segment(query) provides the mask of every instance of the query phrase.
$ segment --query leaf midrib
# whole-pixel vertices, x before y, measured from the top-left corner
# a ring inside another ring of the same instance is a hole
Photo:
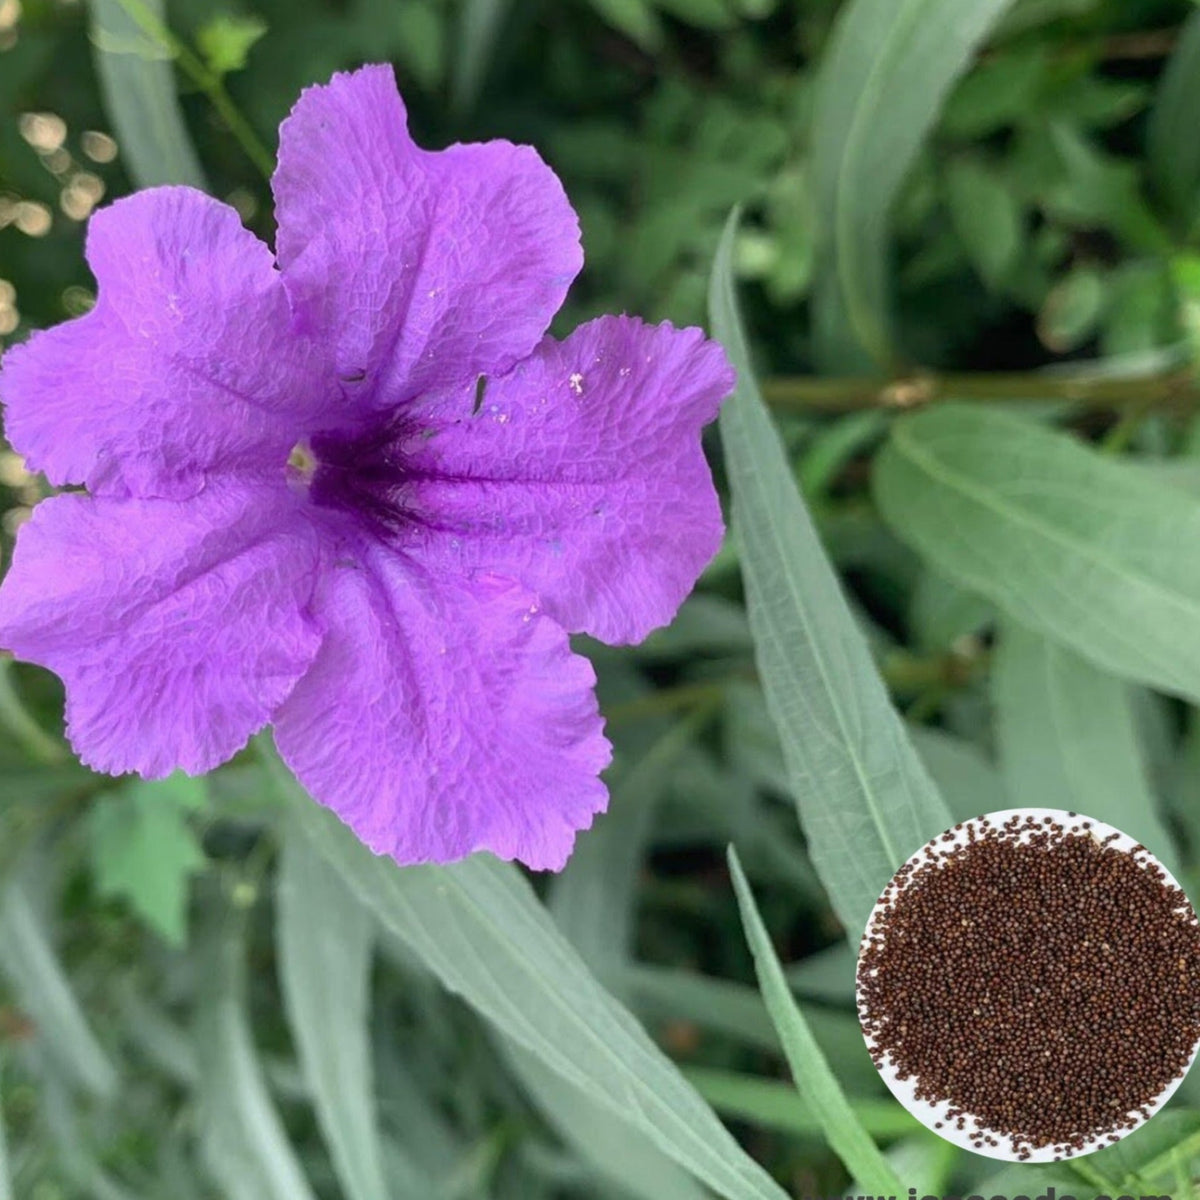
[[[526,956],[513,953],[509,959],[520,971],[533,981],[552,1006],[570,1017],[570,1021],[599,1051],[603,1059],[614,1065],[621,1077],[634,1083],[636,1093],[655,1102],[653,1109],[670,1120],[687,1141],[699,1146],[711,1157],[713,1149],[683,1118],[671,1103],[662,1101],[653,1089],[648,1089],[641,1074],[612,1053],[609,1044],[587,1021],[580,1018],[578,1009],[566,1002],[558,989],[546,987],[544,975],[533,968]],[[496,920],[494,916],[459,879],[449,874],[441,886],[455,889],[463,907],[473,911],[481,928],[493,931],[497,943],[512,946],[512,930]],[[593,1087],[593,1077],[583,1070],[566,1080],[580,1087],[598,1103],[618,1116],[625,1115],[610,1092]],[[731,1165],[734,1172],[733,1182],[750,1187],[757,1196],[769,1196],[762,1190],[760,1182],[747,1175],[741,1162]],[[608,1009],[607,1016],[620,1024],[619,1009],[614,1009],[606,993],[601,992],[603,1007]],[[370,889],[366,883],[353,880],[352,887],[371,905]],[[636,1046],[640,1056],[660,1065],[645,1046]],[[702,1176],[712,1185],[713,1168],[709,1167]],[[678,1158],[659,1143],[660,1148],[678,1163]],[[527,1048],[541,1059],[541,1053],[530,1044]],[[411,908],[407,898],[401,894],[401,903]]]
[[[969,476],[957,473],[943,463],[932,450],[922,448],[919,442],[912,438],[909,429],[902,423],[893,428],[892,441],[894,448],[934,480],[970,499],[1002,519],[1040,535],[1047,541],[1109,572],[1122,581],[1157,594],[1167,603],[1188,612],[1200,623],[1200,601],[1192,600],[1186,593],[1173,591],[1150,575],[1141,576],[1131,572],[1120,561],[1097,552],[1092,543],[1075,541],[1059,532],[1055,527],[1019,506],[1000,503],[994,497],[994,492],[985,487],[973,484]]]
[[[849,735],[847,722],[836,690],[831,685],[831,676],[825,660],[821,639],[815,637],[807,609],[803,601],[804,590],[795,576],[773,507],[767,499],[765,488],[759,486],[760,472],[751,471],[741,472],[747,489],[756,492],[760,510],[766,514],[765,525],[773,542],[779,551],[778,558],[790,589],[797,600],[794,607],[803,629],[825,693],[876,831],[891,867],[897,870],[903,861],[888,834],[887,826],[874,798],[874,794],[853,740]],[[736,396],[731,407],[736,420],[744,420],[733,406],[740,404],[749,410],[757,398],[749,395]]]

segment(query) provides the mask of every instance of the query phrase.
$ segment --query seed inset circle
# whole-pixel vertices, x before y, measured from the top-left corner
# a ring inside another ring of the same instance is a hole
[[[1200,1046],[1200,923],[1179,885],[1144,846],[1100,821],[1059,810],[1018,809],[993,813],[956,826],[929,843],[900,868],[873,910],[860,950],[857,979],[858,1012],[870,1053],[890,1089],[913,1114],[945,1138],[983,1155],[1016,1161],[1049,1161],[1088,1153],[1118,1141],[1154,1114],[1180,1083]]]

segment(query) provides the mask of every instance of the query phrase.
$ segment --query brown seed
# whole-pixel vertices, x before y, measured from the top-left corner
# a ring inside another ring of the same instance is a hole
[[[1200,926],[1183,893],[1146,859],[1144,846],[1128,852],[1090,834],[1092,822],[1066,818],[1062,823],[1016,814],[997,824],[983,818],[965,824],[966,840],[944,845],[939,838],[884,894],[860,953],[857,979],[860,1016],[873,1061],[914,1082],[918,1099],[950,1102],[957,1129],[969,1113],[986,1134],[1007,1134],[1021,1159],[1043,1147],[1068,1156],[1136,1125],[1157,1095],[1184,1072],[1200,1033]]]

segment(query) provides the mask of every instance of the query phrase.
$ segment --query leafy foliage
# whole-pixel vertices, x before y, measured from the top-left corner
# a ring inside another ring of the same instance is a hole
[[[190,877],[204,866],[206,861],[188,816],[207,802],[203,781],[178,775],[160,783],[139,780],[97,797],[87,816],[95,887],[101,896],[120,896],[169,942],[178,945],[185,941],[187,893]]]

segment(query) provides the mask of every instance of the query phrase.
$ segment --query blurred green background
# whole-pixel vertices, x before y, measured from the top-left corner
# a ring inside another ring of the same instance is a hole
[[[1017,413],[1033,428],[1054,420],[1102,454],[1129,460],[1192,497],[1200,488],[1194,369],[1200,336],[1200,15],[1186,0],[1019,0],[1003,6],[936,102],[910,163],[901,143],[920,80],[903,80],[846,133],[835,109],[864,99],[856,82],[839,98],[828,54],[843,0],[250,0],[238,5],[169,0],[162,29],[142,0],[0,0],[0,347],[89,308],[94,291],[82,254],[86,218],[96,206],[162,176],[194,178],[270,239],[272,206],[259,159],[301,88],[365,61],[393,61],[416,139],[427,147],[497,136],[535,144],[560,175],[581,218],[587,264],[556,329],[603,311],[703,324],[712,260],[731,207],[744,206],[733,259],[756,362],[797,480],[892,696],[957,818],[1047,796],[1134,830],[1193,887],[1200,877],[1200,730],[1193,705],[1116,679],[1056,649],[996,673],[993,605],[944,576],[885,526],[868,483],[896,410],[947,395]],[[324,929],[280,887],[279,850],[287,807],[263,761],[250,752],[205,780],[110,781],[77,766],[61,738],[61,688],[44,672],[2,661],[0,677],[0,1199],[276,1197],[698,1200],[705,1192],[659,1156],[627,1143],[556,1079],[506,1046],[392,934],[367,928],[332,894]],[[755,981],[726,867],[725,845],[736,842],[796,994],[855,1111],[907,1181],[924,1192],[1029,1192],[1056,1180],[1081,1194],[1138,1186],[1183,1196],[1200,1164],[1200,1083],[1187,1081],[1167,1114],[1123,1147],[1051,1176],[962,1153],[919,1127],[887,1096],[865,1052],[853,1010],[852,953],[796,819],[792,788],[759,681],[740,580],[738,542],[729,542],[672,628],[629,651],[590,645],[614,747],[613,802],[562,875],[535,881],[558,925],[603,983],[633,1010],[788,1194],[832,1194],[851,1184],[812,1111],[793,1091]],[[891,318],[885,350],[839,334],[831,221],[881,191]],[[369,1037],[374,1102],[331,1139],[325,1093],[296,1064],[307,1030],[347,1065]],[[361,995],[299,998],[332,971],[340,936],[378,943]],[[0,454],[3,553],[45,487],[7,450]],[[831,209],[828,169],[853,138],[870,149]],[[346,1166],[361,1135],[375,1175]],[[175,97],[196,156],[171,131]]]

